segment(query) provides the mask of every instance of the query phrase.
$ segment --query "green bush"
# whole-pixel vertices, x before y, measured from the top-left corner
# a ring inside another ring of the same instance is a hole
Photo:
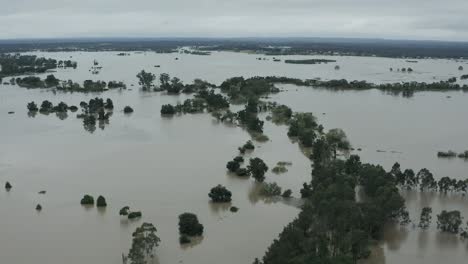
[[[180,215],[179,216],[179,232],[181,235],[194,236],[199,236],[203,234],[203,230],[204,228],[202,224],[199,221],[196,215],[192,213],[184,213]]]
[[[91,195],[87,195],[87,193],[81,200],[81,204],[84,205],[94,205],[94,199]]]

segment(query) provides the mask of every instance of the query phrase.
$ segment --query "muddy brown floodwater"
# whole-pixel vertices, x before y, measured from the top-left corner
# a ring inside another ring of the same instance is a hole
[[[341,70],[334,70],[335,64],[319,65],[292,65],[270,61],[256,61],[256,55],[222,52],[215,52],[210,56],[144,53],[121,57],[111,52],[36,53],[44,56],[78,61],[78,69],[57,70],[56,77],[80,82],[86,79],[124,81],[130,89],[108,91],[101,94],[56,93],[46,90],[30,90],[8,85],[0,85],[0,185],[8,181],[14,185],[10,192],[0,190],[0,254],[2,263],[73,264],[90,263],[121,264],[121,254],[128,251],[133,230],[143,222],[153,222],[162,241],[156,252],[160,263],[182,263],[201,264],[222,262],[226,264],[251,263],[255,257],[261,257],[274,238],[299,212],[294,202],[264,199],[257,194],[258,186],[250,179],[241,179],[226,173],[225,164],[237,154],[237,148],[251,137],[243,130],[216,122],[207,114],[186,115],[170,118],[161,117],[159,113],[162,104],[181,102],[190,96],[171,96],[139,91],[135,76],[142,68],[156,73],[167,72],[187,82],[200,78],[218,84],[228,77],[277,75],[301,78],[321,77],[325,79],[346,78],[378,82],[443,80],[460,74],[457,68],[460,63],[448,60],[424,60],[410,65],[415,71],[410,74],[389,72],[388,68],[409,67],[403,59],[352,57],[336,57]],[[339,127],[344,129],[354,147],[362,147],[361,156],[363,161],[382,164],[387,170],[396,160],[405,168],[429,168],[436,177],[468,178],[468,163],[461,159],[437,160],[436,151],[452,149],[459,152],[468,149],[466,121],[468,96],[460,92],[431,92],[417,93],[411,98],[392,96],[375,90],[355,92],[337,92],[285,85],[283,91],[270,99],[289,105],[295,111],[312,111],[327,129]],[[465,263],[468,256],[467,242],[435,230],[435,214],[444,209],[459,209],[468,218],[467,201],[464,197],[404,192],[413,220],[417,222],[421,208],[427,204],[433,207],[433,226],[423,233],[410,225],[404,228],[388,226],[384,241],[374,249],[371,263]],[[285,174],[268,173],[266,182],[275,181],[285,189],[290,188],[296,198],[303,182],[310,180],[310,162],[286,136],[287,127],[265,122],[265,132],[271,141],[256,144],[256,150],[248,156],[263,158],[272,169],[279,160],[293,162]],[[97,96],[113,99],[115,109],[108,125],[89,134],[73,112],[61,120],[53,114],[28,117],[26,102],[48,100],[56,104],[62,101],[74,105]],[[178,243],[177,218],[183,212],[195,212],[205,227],[204,237],[183,248]],[[221,183],[233,192],[233,204],[241,209],[236,213],[230,213],[228,205],[212,205],[208,199],[209,188]],[[108,203],[106,210],[86,209],[78,204],[83,194],[104,195]],[[143,213],[142,220],[130,221],[118,217],[118,209],[127,205]],[[95,58],[103,68],[100,74],[93,76],[89,70]],[[136,112],[125,116],[121,111],[126,104],[132,106]],[[44,209],[39,213],[34,209],[38,202]],[[42,190],[48,191],[45,195],[37,194]]]

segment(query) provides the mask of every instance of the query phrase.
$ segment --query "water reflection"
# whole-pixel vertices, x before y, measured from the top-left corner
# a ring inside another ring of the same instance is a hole
[[[204,236],[202,235],[203,236],[190,237],[190,243],[180,244],[180,248],[183,250],[187,250],[192,248],[202,243],[203,242]]]

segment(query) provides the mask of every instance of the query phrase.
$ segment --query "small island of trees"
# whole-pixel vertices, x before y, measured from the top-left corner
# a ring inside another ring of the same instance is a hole
[[[197,236],[201,236],[203,233],[204,228],[202,224],[199,221],[196,215],[192,213],[184,213],[180,215],[179,216],[179,228],[180,238],[179,240],[181,244],[184,244],[192,242],[191,241],[190,237]]]
[[[223,186],[221,185],[217,185],[211,189],[209,194],[208,195],[214,203],[223,203],[230,202],[231,200],[232,193]]]

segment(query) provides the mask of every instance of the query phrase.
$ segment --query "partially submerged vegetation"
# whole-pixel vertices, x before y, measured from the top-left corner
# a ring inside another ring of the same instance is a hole
[[[440,158],[452,158],[457,157],[461,158],[468,159],[468,150],[465,151],[461,153],[457,153],[451,150],[447,151],[441,151],[437,152],[437,156]]]
[[[223,186],[221,185],[217,185],[211,189],[209,194],[207,195],[211,198],[212,202],[219,203],[223,203],[230,202],[231,200],[232,193]]]
[[[182,244],[190,243],[191,241],[191,237],[197,236],[201,236],[203,234],[204,226],[199,222],[198,218],[195,214],[186,212],[180,215],[179,216],[179,232],[180,236],[179,241]]]
[[[293,60],[289,59],[291,60],[287,60],[283,61],[286,63],[293,64],[320,64],[325,63],[323,64],[329,63],[336,62],[336,60],[324,59],[307,59]]]
[[[0,53],[0,62],[1,68],[0,75],[0,79],[9,76],[43,73],[58,68],[64,68],[71,67],[76,68],[77,64],[76,62],[68,61],[58,61],[54,59],[41,57],[34,55],[8,54],[4,54]]]
[[[115,81],[111,81],[107,83],[103,81],[84,80],[83,85],[76,83],[71,80],[65,81],[61,81],[52,74],[49,75],[43,80],[36,76],[29,76],[22,78],[18,78],[14,79],[16,84],[21,87],[30,88],[55,88],[56,90],[70,92],[102,92],[111,89],[126,89],[126,85],[122,82]]]

